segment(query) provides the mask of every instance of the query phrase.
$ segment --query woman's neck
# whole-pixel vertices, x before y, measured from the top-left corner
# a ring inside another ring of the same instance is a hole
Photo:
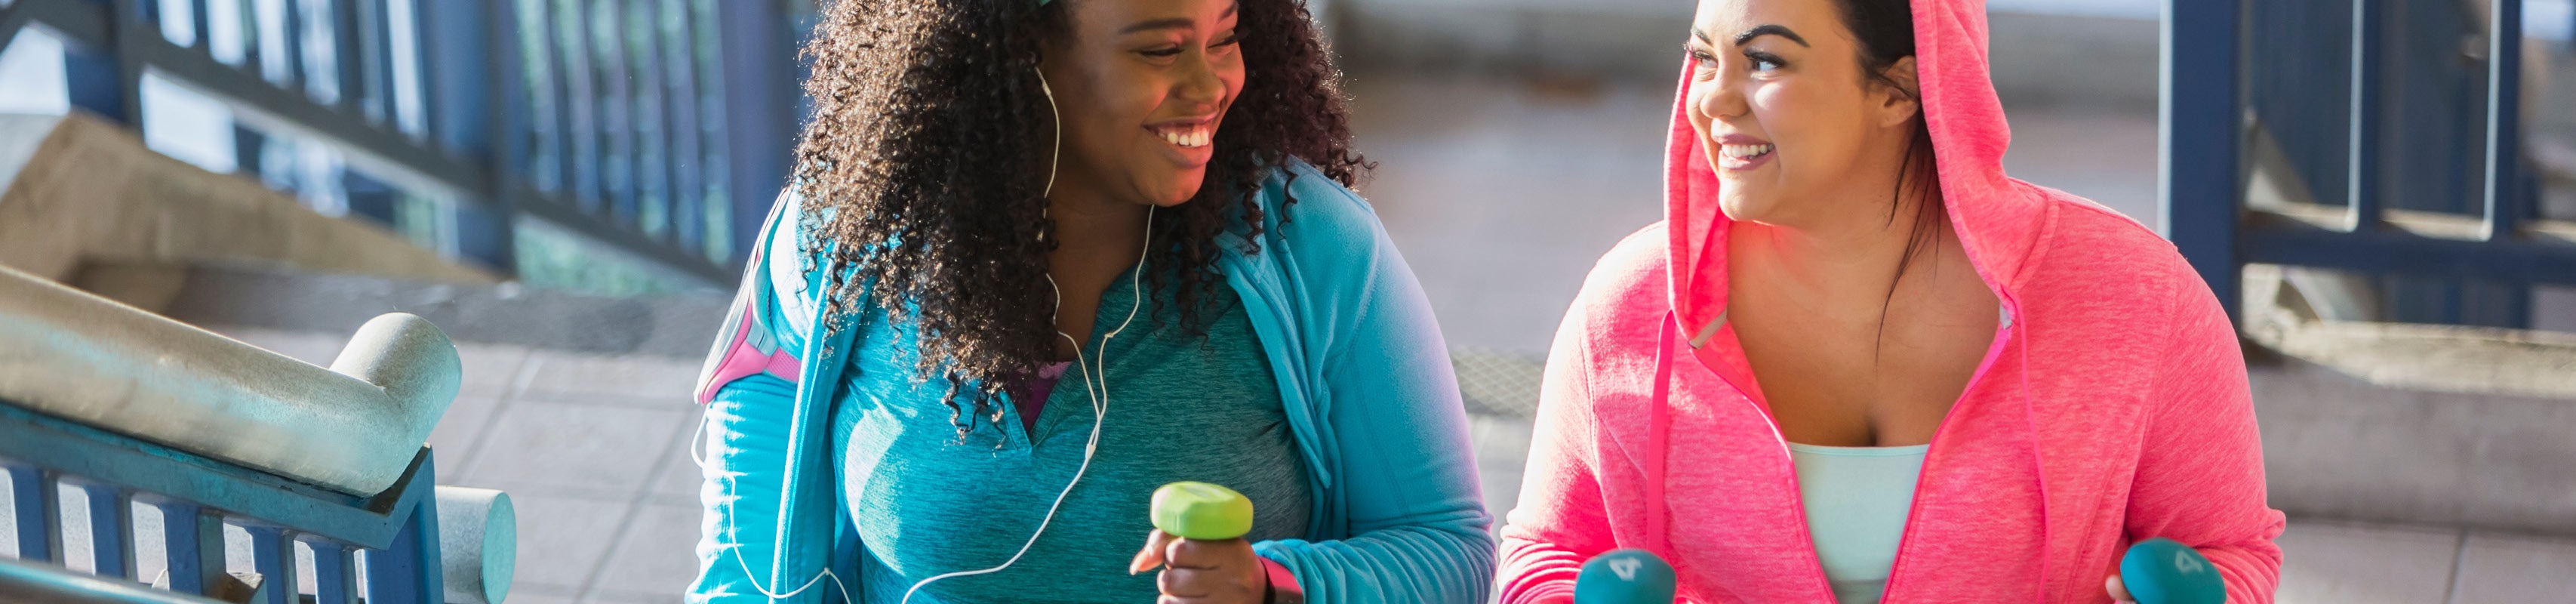
[[[1819,309],[1843,306],[1832,301],[1862,301],[1873,313],[1900,277],[1900,267],[1922,268],[1923,260],[1956,245],[1946,225],[1931,234],[1931,241],[1913,242],[1919,211],[1925,206],[1920,199],[1906,199],[1904,209],[1891,219],[1881,212],[1839,212],[1831,219],[1808,224],[1775,224],[1736,220],[1728,233],[1729,271],[1796,298],[1823,304]],[[1920,254],[1911,265],[1903,261],[1908,253]]]
[[[1135,258],[1146,234],[1144,220],[1150,206],[1099,194],[1075,187],[1059,186],[1048,198],[1048,215],[1053,224],[1050,238],[1057,243],[1051,259],[1060,266],[1071,259],[1123,258],[1120,268]]]

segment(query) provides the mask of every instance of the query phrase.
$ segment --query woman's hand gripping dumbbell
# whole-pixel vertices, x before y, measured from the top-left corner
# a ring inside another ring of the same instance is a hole
[[[1185,481],[1164,485],[1153,494],[1150,514],[1155,528],[1130,565],[1131,574],[1162,567],[1158,582],[1161,604],[1263,604],[1271,596],[1265,567],[1244,536],[1252,530],[1253,504],[1240,493],[1219,485]]]

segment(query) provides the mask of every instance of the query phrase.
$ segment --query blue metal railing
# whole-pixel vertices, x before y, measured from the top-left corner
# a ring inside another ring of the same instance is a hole
[[[389,183],[430,187],[453,199],[435,222],[451,232],[452,253],[503,270],[514,270],[515,224],[533,218],[721,287],[729,283],[787,171],[797,117],[792,3],[709,0],[15,0],[0,8],[0,49],[28,25],[41,25],[65,40],[69,97],[72,105],[140,128],[143,120],[141,84],[147,73],[182,82],[230,105],[241,118],[239,157],[246,172],[260,169],[260,136],[306,137],[367,160],[342,176],[351,213],[387,222],[404,220]]]
[[[430,451],[424,447],[395,486],[371,497],[350,495],[34,412],[0,401],[0,471],[7,475],[18,559],[66,564],[66,541],[86,542],[91,553],[89,565],[98,576],[148,582],[154,578],[136,576],[138,540],[132,510],[138,502],[160,513],[159,543],[169,591],[210,596],[234,579],[226,565],[226,525],[244,529],[253,560],[249,571],[259,574],[264,604],[299,603],[297,543],[311,553],[315,601],[334,604],[435,604],[445,601]],[[66,534],[60,492],[69,487],[86,495],[87,534]]]
[[[2235,316],[2243,264],[2264,263],[2316,267],[2374,276],[2401,312],[2412,305],[2435,311],[2393,313],[2396,320],[2525,327],[2529,322],[2529,287],[2534,284],[2576,284],[2576,224],[2536,217],[2539,186],[2522,148],[2522,2],[2497,0],[2482,24],[2466,18],[2461,3],[2377,0],[2168,0],[2164,31],[2161,227]],[[2251,142],[2260,132],[2277,141],[2297,177],[2323,198],[2342,202],[2339,214],[2247,207]],[[2463,48],[2462,35],[2484,40],[2477,48]]]

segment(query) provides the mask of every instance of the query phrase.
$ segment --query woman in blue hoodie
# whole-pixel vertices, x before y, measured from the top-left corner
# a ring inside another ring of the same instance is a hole
[[[830,3],[809,55],[816,112],[799,146],[795,181],[771,215],[701,382],[705,518],[690,602],[968,603],[973,602],[1484,602],[1494,555],[1446,350],[1419,287],[1366,202],[1346,188],[1369,166],[1353,151],[1334,72],[1300,0],[878,0]],[[1152,530],[1146,509],[1154,488],[1180,479],[1231,485],[1256,502],[1252,534],[1230,541],[1179,540]]]

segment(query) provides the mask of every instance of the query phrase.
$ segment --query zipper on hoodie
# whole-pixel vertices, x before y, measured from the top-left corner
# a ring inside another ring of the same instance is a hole
[[[1814,586],[1829,595],[1834,592],[1829,578],[1824,574],[1809,525],[1811,520],[1805,512],[1803,492],[1786,439],[1769,410],[1748,396],[1744,402],[1754,406],[1772,432],[1782,461],[1790,464],[1786,476],[1788,492],[1799,493],[1799,504],[1791,510],[1797,521],[1799,542],[1812,563]],[[2002,315],[1994,340],[1969,381],[1935,430],[1933,437],[1926,446],[1924,467],[1928,469],[1942,434],[1947,433],[1958,416],[1959,405],[1966,403],[1969,395],[1984,379],[1998,360],[2013,331],[2015,312],[2009,302],[2003,302],[1999,295],[1999,311]],[[1918,480],[1918,488],[1909,502],[1907,521],[1900,537],[1897,555],[1891,562],[1888,584],[1882,586],[1881,603],[1887,604],[1885,597],[1900,585],[1895,581],[1906,559],[1907,546],[1915,536],[1922,499],[1920,495],[1922,481]],[[1740,392],[1747,391],[1732,381],[1724,372],[1715,372]],[[1723,326],[1722,318],[1711,324]],[[1668,389],[1671,384],[1657,384]],[[1659,428],[1669,430],[1669,425]]]
[[[2002,315],[1994,341],[1968,383],[1941,422],[1937,425],[1932,439],[1927,443],[1923,471],[1918,471],[1918,485],[1910,502],[1905,526],[1901,533],[1897,553],[1891,561],[1888,582],[1881,587],[1881,604],[1890,604],[1886,597],[1900,586],[1898,579],[1907,559],[1908,545],[1913,541],[1920,523],[1916,521],[1921,511],[1922,472],[1928,471],[1942,434],[1948,432],[1952,423],[1960,416],[1959,406],[1967,402],[1969,393],[1983,381],[2010,341],[2018,313],[2011,302],[1999,296],[1999,311]],[[1806,521],[1802,504],[1799,509],[1802,524]],[[1793,485],[1796,479],[1794,470],[1791,474]],[[1813,555],[1813,544],[1809,543],[1809,552]]]

